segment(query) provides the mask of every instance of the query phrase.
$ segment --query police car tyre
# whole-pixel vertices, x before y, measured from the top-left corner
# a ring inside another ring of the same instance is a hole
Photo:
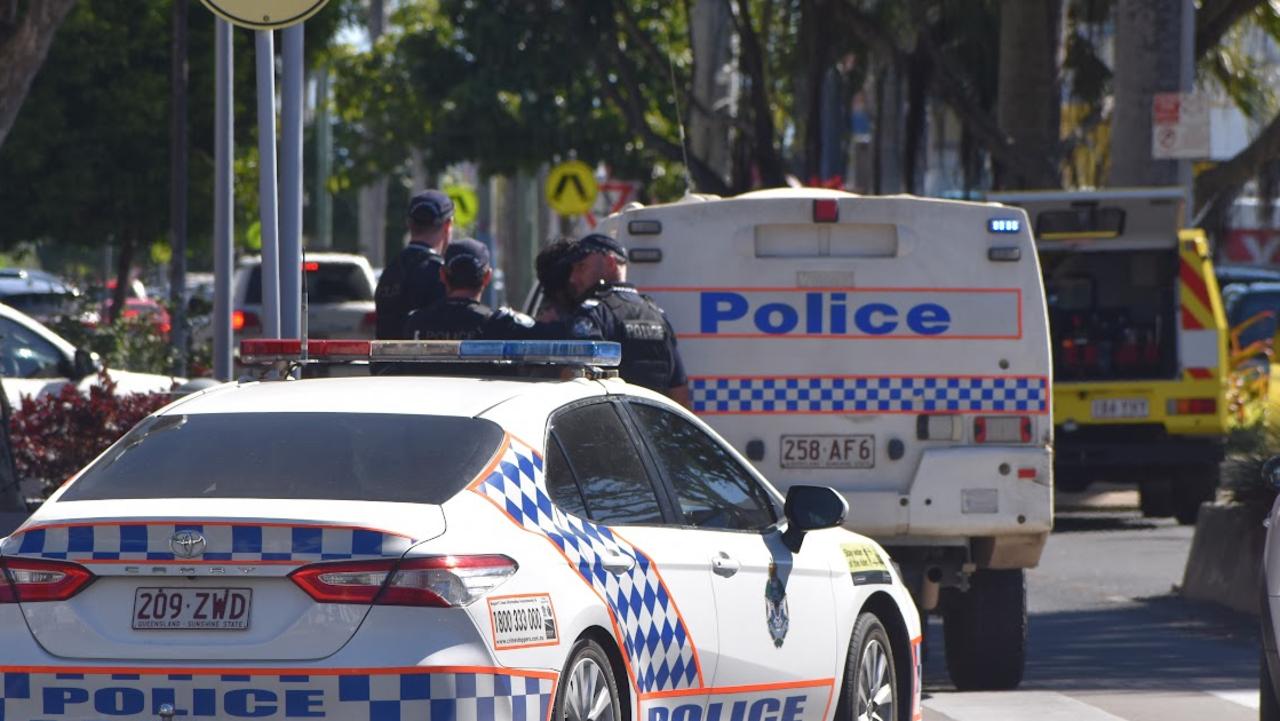
[[[1021,683],[1024,669],[1027,621],[1026,592],[1024,572],[1020,570],[980,570],[974,573],[967,592],[949,591],[944,617],[945,650],[949,675],[958,689],[964,691],[1013,689]]]
[[[1219,465],[1215,463],[1199,463],[1188,466],[1181,470],[1174,483],[1173,494],[1174,515],[1181,525],[1192,525],[1196,523],[1201,503],[1214,500],[1219,482]]]
[[[564,670],[557,692],[552,721],[622,721],[622,714],[619,690],[608,655],[596,641],[585,638],[578,641]]]
[[[1260,696],[1259,717],[1260,721],[1280,721],[1280,700],[1277,699],[1276,692],[1268,667],[1267,657],[1265,651],[1260,654],[1259,666],[1260,672],[1259,682],[1260,686]]]
[[[899,688],[892,646],[886,629],[873,613],[863,613],[858,618],[851,637],[843,682],[838,700],[835,721],[897,721],[907,718],[900,702]]]

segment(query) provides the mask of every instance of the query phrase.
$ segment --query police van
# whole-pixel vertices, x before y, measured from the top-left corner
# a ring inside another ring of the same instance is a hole
[[[1053,519],[1051,364],[1044,292],[1026,213],[1014,207],[903,196],[867,197],[820,189],[776,189],[727,198],[692,196],[673,204],[629,207],[603,221],[601,229],[629,248],[629,279],[663,306],[675,330],[690,379],[692,408],[780,486],[815,484],[838,488],[849,501],[848,526],[881,542],[898,562],[922,609],[940,612],[944,619],[947,663],[953,680],[962,689],[1011,688],[1021,681],[1025,648],[1026,599],[1023,570],[1037,565]]]
[[[1228,424],[1227,322],[1203,230],[1181,228],[1186,193],[1180,187],[1086,191],[1011,193],[991,197],[1026,209],[1032,222],[1045,279],[1054,356],[1057,483],[1064,489],[1079,490],[1098,480],[1138,485],[1144,516],[1174,516],[1183,524],[1194,523],[1201,503],[1214,497]]]

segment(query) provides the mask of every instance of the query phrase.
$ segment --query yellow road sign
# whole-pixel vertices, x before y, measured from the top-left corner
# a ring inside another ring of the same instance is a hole
[[[471,226],[478,216],[478,199],[475,192],[470,186],[458,184],[444,187],[443,191],[452,201],[454,205],[454,221],[456,226]]]
[[[576,159],[562,163],[553,168],[548,176],[545,189],[547,201],[551,208],[561,215],[572,216],[585,214],[592,208],[598,193],[598,187],[592,169],[586,164]]]
[[[205,6],[218,16],[236,25],[257,30],[266,30],[283,28],[306,20],[323,8],[329,0],[202,0]]]

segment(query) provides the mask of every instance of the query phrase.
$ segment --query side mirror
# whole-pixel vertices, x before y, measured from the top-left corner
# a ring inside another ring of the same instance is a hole
[[[1260,474],[1264,484],[1273,489],[1280,491],[1280,455],[1269,458],[1263,465]]]
[[[843,496],[830,487],[797,485],[789,488],[785,502],[784,513],[789,525],[783,535],[783,541],[793,553],[798,553],[802,545],[804,534],[809,531],[835,527],[842,524],[847,514],[848,506]]]
[[[99,368],[99,362],[96,354],[81,348],[77,348],[75,352],[71,376],[73,380],[79,380],[93,374],[98,372]]]

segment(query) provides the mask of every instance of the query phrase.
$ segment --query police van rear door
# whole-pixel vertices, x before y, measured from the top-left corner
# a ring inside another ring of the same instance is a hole
[[[851,494],[850,526],[877,535],[912,532],[912,512],[906,500],[929,449],[996,444],[1045,447],[1051,440],[1048,337],[1040,273],[1024,212],[1004,206],[903,197],[860,197],[830,190],[769,190],[724,200],[697,200],[632,210],[611,218],[606,226],[631,249],[630,278],[665,309],[676,331],[689,375],[693,408],[778,484],[826,484]],[[917,523],[931,514],[924,508],[914,511]]]

